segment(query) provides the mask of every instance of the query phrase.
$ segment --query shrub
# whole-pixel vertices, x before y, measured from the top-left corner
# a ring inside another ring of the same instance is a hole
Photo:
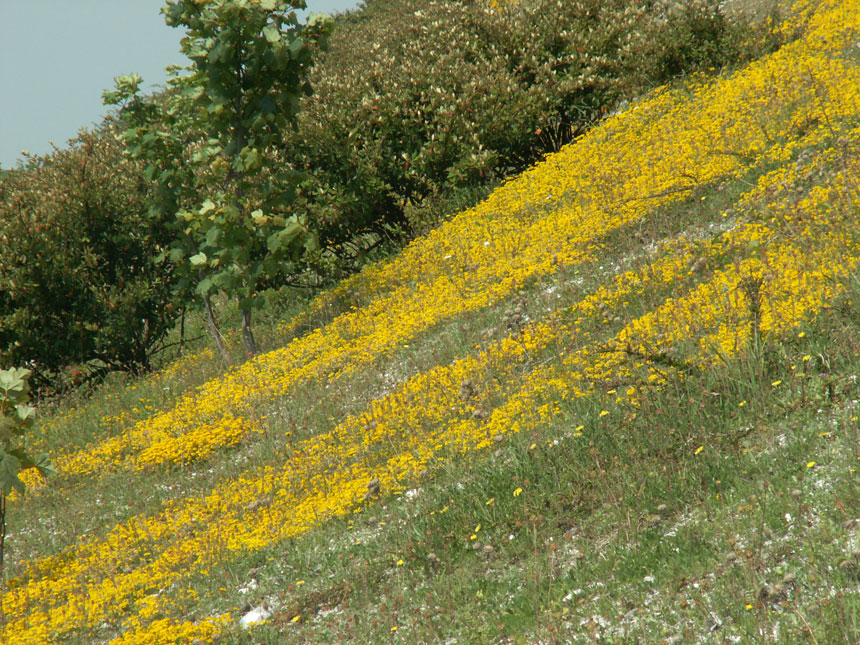
[[[452,2],[432,0],[391,1],[371,0],[362,11],[340,17],[329,49],[310,76],[316,94],[304,101],[298,129],[285,137],[284,159],[313,174],[302,188],[302,198],[325,249],[344,260],[360,256],[355,247],[409,236],[416,223],[409,214],[433,212],[425,202],[449,199],[450,193],[493,183],[532,164],[544,154],[572,140],[619,103],[683,73],[719,67],[761,53],[767,36],[775,34],[768,22],[758,21],[755,28],[728,15],[716,0],[690,0],[680,3],[627,0],[536,0],[516,2]],[[777,46],[776,35],[766,45]]]
[[[27,167],[11,172],[0,180],[0,239],[4,251],[0,258],[0,363],[26,365],[33,371],[34,385],[56,387],[70,364],[91,377],[114,369],[139,370],[148,368],[151,356],[178,315],[174,280],[170,265],[158,267],[150,260],[166,242],[164,224],[147,211],[148,190],[137,169],[122,157],[122,146],[115,141],[109,122],[96,132],[82,131],[69,148],[41,158],[31,158]]]
[[[190,102],[181,100],[182,84],[150,99],[130,102],[132,155],[123,159],[111,119],[97,132],[83,134],[67,149],[0,176],[0,236],[5,252],[0,261],[0,360],[32,367],[36,384],[55,383],[67,364],[83,364],[91,374],[111,369],[144,370],[198,279],[205,294],[217,287],[237,288],[233,274],[251,277],[238,285],[248,322],[250,294],[284,284],[317,286],[356,269],[388,242],[398,245],[446,213],[481,198],[491,186],[572,140],[615,107],[678,75],[732,64],[779,47],[781,35],[773,20],[748,21],[726,11],[718,0],[533,0],[509,1],[369,0],[364,10],[339,17],[329,49],[308,76],[315,94],[302,100],[295,129],[282,128],[276,139],[229,156],[203,120],[189,119]],[[213,220],[203,188],[221,185],[260,163],[257,179],[231,191],[258,217],[230,219],[227,229]],[[281,220],[293,227],[272,253],[270,226],[282,227]],[[312,240],[314,252],[280,253],[302,239]],[[139,164],[134,155],[159,157],[163,163]],[[286,194],[284,206],[272,205],[267,196]],[[270,92],[289,91],[290,81],[278,81]],[[305,173],[293,199],[290,182]],[[224,230],[237,238],[224,247]]]
[[[691,72],[715,69],[745,61],[773,51],[782,44],[781,35],[771,28],[778,18],[775,4],[771,6],[769,14],[755,22],[751,29],[748,23],[750,16],[739,13],[728,13],[723,8],[725,3],[720,0],[685,0],[663,6],[664,24],[656,33],[652,60],[655,81],[662,83]]]

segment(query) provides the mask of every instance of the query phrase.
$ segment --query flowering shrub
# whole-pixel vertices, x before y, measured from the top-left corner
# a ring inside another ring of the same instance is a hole
[[[366,367],[443,320],[493,305],[534,279],[553,274],[560,266],[573,267],[599,257],[598,238],[638,221],[659,206],[681,200],[701,184],[743,175],[756,165],[787,162],[797,149],[817,145],[831,133],[824,117],[846,119],[856,112],[854,85],[858,72],[843,66],[817,41],[800,41],[726,79],[657,94],[613,118],[541,164],[497,189],[486,201],[417,241],[389,262],[369,267],[333,292],[367,303],[279,349],[254,359],[181,399],[174,408],[94,447],[58,460],[63,471],[86,474],[114,467],[133,468],[205,457],[220,446],[233,446],[262,427],[240,418],[261,400],[285,397],[308,381],[334,380]],[[775,77],[787,89],[779,102],[771,100]],[[798,138],[796,124],[817,123]],[[733,275],[722,288],[732,289],[743,276]],[[818,70],[811,80],[798,60]],[[732,155],[736,140],[749,147]],[[822,106],[816,96],[825,91],[829,101]],[[326,306],[330,296],[310,308]],[[767,240],[760,227],[752,232]]]
[[[209,159],[219,147],[204,142],[206,126],[192,122],[178,104],[180,84],[137,109],[152,111],[129,139],[134,157],[151,150],[162,162],[139,165],[121,158],[110,121],[99,132],[82,134],[70,148],[33,162],[31,169],[7,173],[0,189],[0,217],[4,250],[0,289],[0,357],[17,365],[31,360],[36,384],[78,383],[82,377],[61,377],[69,365],[85,374],[113,369],[142,370],[175,320],[202,269],[204,293],[223,285],[247,295],[306,273],[309,260],[317,276],[361,267],[368,248],[393,237],[403,238],[435,218],[454,191],[468,202],[483,194],[480,188],[521,169],[576,137],[623,98],[630,98],[676,73],[725,64],[753,53],[740,48],[746,33],[780,42],[784,37],[763,22],[757,31],[744,31],[713,1],[690,0],[683,11],[662,3],[599,0],[464,3],[414,0],[404,3],[371,2],[361,13],[342,16],[331,50],[310,76],[315,95],[303,101],[296,131],[284,127],[284,140],[257,182],[242,189],[254,221],[212,208],[200,215],[201,189],[223,184],[229,164]],[[270,203],[263,192],[283,193],[291,170],[310,171],[288,213],[272,217],[253,208]],[[241,296],[245,322],[250,320],[249,297]],[[180,277],[174,269],[195,261]]]
[[[774,47],[782,40],[767,22],[753,22],[725,13],[716,0],[691,0],[681,4],[599,0],[459,3],[434,0],[414,0],[400,3],[372,2],[359,14],[344,16],[332,37],[331,49],[310,76],[315,95],[305,100],[298,130],[287,137],[285,158],[313,174],[302,190],[312,219],[327,250],[339,256],[352,256],[355,248],[389,235],[403,235],[434,212],[433,201],[469,186],[482,185],[520,171],[544,155],[573,140],[623,99],[630,99],[676,75],[723,66]]]

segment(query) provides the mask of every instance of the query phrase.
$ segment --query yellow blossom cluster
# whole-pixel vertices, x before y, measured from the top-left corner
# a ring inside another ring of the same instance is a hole
[[[167,618],[153,620],[144,626],[137,621],[132,621],[132,627],[120,637],[111,642],[116,645],[148,643],[164,645],[211,642],[231,619],[229,613],[197,623]]]
[[[840,55],[860,34],[860,5],[828,0],[803,15],[806,36],[731,76],[656,92],[497,190],[483,204],[464,212],[387,263],[371,267],[336,290],[334,297],[356,294],[365,304],[183,396],[172,409],[133,424],[116,436],[56,460],[62,472],[81,474],[200,460],[263,429],[253,411],[310,383],[332,382],[367,366],[447,319],[501,302],[528,282],[597,257],[603,237],[695,193],[700,187],[744,176],[753,169],[771,167],[726,216],[726,230],[702,241],[681,236],[651,251],[645,266],[617,274],[575,303],[455,361],[418,373],[336,426],[293,444],[283,465],[251,469],[203,494],[167,502],[159,512],[128,518],[100,537],[86,538],[57,556],[34,561],[0,598],[4,621],[0,634],[3,643],[55,642],[110,624],[123,644],[214,639],[231,618],[226,614],[191,622],[173,612],[169,590],[238,553],[247,553],[303,533],[333,517],[350,513],[365,502],[371,481],[385,494],[402,489],[442,460],[486,447],[505,434],[539,427],[560,415],[562,401],[604,393],[635,403],[651,385],[677,376],[678,366],[704,367],[744,352],[754,333],[779,335],[821,310],[840,290],[840,280],[856,269],[860,251],[852,234],[859,206],[860,167],[845,152],[860,147],[860,131],[847,128],[859,114],[860,69]],[[649,305],[630,319],[610,320],[608,313],[635,299]],[[671,350],[679,353],[670,367],[652,359]],[[533,357],[554,352],[553,360],[536,362]]]
[[[332,322],[197,389],[164,414],[140,422],[115,437],[74,454],[56,458],[61,470],[70,474],[102,472],[112,468],[135,468],[162,461],[185,462],[241,440],[234,425],[220,421],[225,413],[237,419],[262,400],[285,397],[310,380],[338,379],[372,363],[445,319],[498,302],[531,280],[594,258],[601,236],[639,219],[657,207],[684,198],[701,186],[744,174],[758,165],[783,161],[831,136],[833,125],[856,113],[859,71],[834,54],[847,44],[857,15],[844,3],[832,3],[808,18],[809,35],[730,77],[660,92],[620,113],[533,169],[506,183],[485,201],[414,243],[391,262],[370,268],[338,289],[334,297],[352,293],[363,295],[368,304],[337,316]],[[159,447],[142,460],[137,456],[154,443]],[[242,426],[249,430],[255,425],[249,420]]]

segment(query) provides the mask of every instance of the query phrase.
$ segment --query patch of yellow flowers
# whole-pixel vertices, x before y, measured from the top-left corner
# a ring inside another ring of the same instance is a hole
[[[860,68],[840,55],[860,33],[860,5],[834,0],[798,12],[807,25],[805,37],[729,77],[658,91],[494,192],[487,200],[416,242],[391,261],[368,269],[343,284],[334,295],[358,294],[367,304],[194,390],[169,410],[128,427],[122,434],[55,460],[62,472],[78,475],[200,460],[263,430],[253,411],[262,404],[285,397],[310,382],[332,382],[369,366],[442,321],[499,303],[530,281],[598,257],[601,237],[695,193],[697,187],[743,176],[755,168],[773,167],[736,205],[724,232],[700,243],[683,237],[658,246],[646,267],[620,273],[576,303],[474,353],[417,374],[332,429],[297,443],[284,466],[252,469],[202,495],[168,503],[158,513],[130,518],[100,538],[86,539],[59,556],[36,561],[0,598],[5,623],[0,634],[3,643],[55,642],[108,623],[121,643],[211,641],[233,618],[228,614],[191,621],[172,612],[168,590],[236,553],[246,553],[302,533],[361,504],[374,478],[384,492],[401,489],[441,460],[479,450],[505,434],[538,427],[559,415],[561,402],[614,388],[619,402],[637,402],[645,386],[679,376],[647,359],[658,352],[683,345],[689,365],[705,366],[730,359],[748,348],[753,333],[780,335],[814,315],[842,290],[840,281],[856,269],[860,250],[851,234],[860,204],[860,167],[844,151],[860,147],[860,130],[844,130],[860,113]],[[636,297],[655,303],[649,312],[618,324],[609,338],[600,326],[605,313]],[[558,360],[533,366],[532,355],[555,349]]]

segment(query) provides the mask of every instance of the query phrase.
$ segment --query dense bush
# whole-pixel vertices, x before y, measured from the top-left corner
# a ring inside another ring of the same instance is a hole
[[[305,100],[298,130],[286,137],[286,159],[313,173],[302,194],[324,246],[341,258],[348,257],[358,241],[408,234],[420,220],[414,214],[435,211],[426,204],[466,188],[479,186],[521,170],[571,140],[624,99],[631,98],[679,74],[721,67],[778,44],[767,22],[756,28],[727,14],[717,0],[690,0],[672,3],[649,0],[534,0],[526,1],[370,0],[361,11],[340,18],[327,55],[323,56],[310,78],[316,94]]]
[[[169,264],[157,266],[150,260],[165,241],[165,225],[147,211],[148,190],[139,170],[122,157],[122,146],[115,140],[107,124],[98,132],[82,132],[68,148],[40,158],[31,158],[27,167],[12,171],[0,179],[0,293],[0,364],[28,365],[37,386],[58,385],[72,366],[78,378],[112,369],[137,370],[148,367],[151,354],[174,323],[179,309]]]

